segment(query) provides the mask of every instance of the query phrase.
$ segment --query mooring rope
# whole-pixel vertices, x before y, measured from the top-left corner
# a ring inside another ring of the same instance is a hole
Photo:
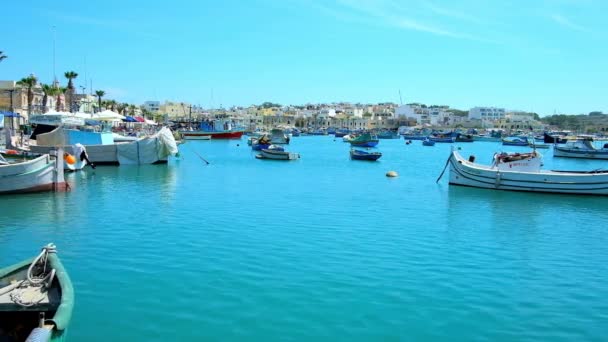
[[[20,284],[13,289],[10,295],[11,300],[17,304],[25,307],[29,307],[37,304],[45,298],[44,294],[37,299],[25,300],[24,295],[29,289],[41,287],[50,287],[54,279],[56,271],[52,269],[47,273],[48,254],[52,253],[56,253],[56,246],[51,243],[42,248],[41,252],[33,261],[27,270],[26,279],[20,282]],[[38,265],[39,263],[43,270],[41,276],[34,277],[33,273],[34,267]]]

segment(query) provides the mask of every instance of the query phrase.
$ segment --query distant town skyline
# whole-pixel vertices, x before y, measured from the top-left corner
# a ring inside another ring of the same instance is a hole
[[[608,74],[604,59],[608,52],[608,26],[603,24],[608,3],[600,1],[542,0],[537,1],[483,2],[476,0],[443,1],[341,0],[262,0],[243,3],[237,0],[166,3],[154,0],[142,5],[110,0],[102,7],[93,9],[73,0],[51,4],[34,0],[25,12],[17,2],[5,3],[5,26],[20,28],[4,38],[0,48],[8,57],[0,63],[0,80],[18,80],[34,72],[43,83],[52,83],[54,72],[62,84],[66,83],[62,73],[71,69],[79,73],[75,85],[105,90],[107,98],[140,104],[148,100],[188,102],[210,108],[251,105],[269,101],[286,105],[338,102],[365,103],[400,102],[399,92],[404,103],[416,102],[439,105],[465,110],[478,106],[491,106],[550,115],[555,112],[573,114],[608,110],[605,97]]]

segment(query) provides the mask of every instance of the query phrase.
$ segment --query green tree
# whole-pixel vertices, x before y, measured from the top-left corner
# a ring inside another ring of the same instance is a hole
[[[61,111],[63,105],[62,100],[62,95],[63,95],[67,92],[67,88],[65,87],[56,87],[54,92],[57,97],[56,102],[56,110],[57,112]]]
[[[28,114],[31,114],[32,112],[33,97],[34,97],[33,93],[33,89],[36,85],[38,80],[33,74],[29,76],[21,79],[21,80],[17,82],[17,84],[23,87],[27,88],[27,96],[28,110]]]
[[[73,84],[73,80],[77,78],[79,74],[73,71],[68,71],[63,74],[68,80],[67,90],[66,95],[66,103],[68,106],[69,112],[73,111],[72,110],[72,104],[75,91],[75,88]]]
[[[96,89],[95,94],[98,98],[98,105],[99,111],[101,111],[102,105],[102,98],[105,94],[105,91],[101,90],[97,90]]]
[[[48,110],[47,105],[49,96],[53,96],[55,94],[56,88],[51,85],[47,84],[41,84],[41,87],[44,95],[42,101],[43,113],[46,113]]]

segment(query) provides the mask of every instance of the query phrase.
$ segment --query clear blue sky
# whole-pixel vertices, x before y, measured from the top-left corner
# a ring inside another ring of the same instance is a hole
[[[53,75],[53,26],[56,33],[56,68],[58,76],[69,69],[78,72],[77,85],[83,85],[85,76],[93,81],[93,89],[104,89],[111,99],[139,103],[148,100],[175,100],[210,106],[246,105],[270,101],[286,104],[339,101],[364,102],[399,101],[399,89],[405,102],[444,104],[463,109],[478,105],[533,111],[546,115],[554,112],[581,113],[597,110],[608,112],[608,0],[465,0],[443,1],[351,0],[167,1],[149,0],[144,3],[112,0],[100,2],[35,0],[24,3],[12,1],[2,4],[3,30],[0,47],[9,58],[0,63],[0,79],[18,79],[33,72],[44,82],[51,82]]]

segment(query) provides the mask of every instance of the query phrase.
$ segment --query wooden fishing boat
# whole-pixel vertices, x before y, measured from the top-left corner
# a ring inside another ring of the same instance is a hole
[[[288,152],[281,149],[278,149],[274,148],[276,149],[265,149],[261,150],[261,154],[256,155],[256,158],[261,159],[284,160],[295,160],[300,158],[299,154],[297,153]]]
[[[551,133],[545,132],[543,133],[544,143],[551,144],[562,144],[567,143],[568,139],[564,137],[566,136],[566,132],[557,132]]]
[[[571,141],[569,141],[562,145],[555,145],[553,151],[554,157],[580,158],[583,159],[597,159],[608,160],[608,144],[606,144],[601,148],[596,148],[593,144],[593,138],[584,138]]]
[[[473,142],[473,135],[469,134],[462,134],[458,133],[456,137],[455,142]]]
[[[425,146],[433,146],[435,145],[435,141],[432,141],[428,139],[426,139],[422,141],[422,145]]]
[[[368,133],[364,133],[349,141],[352,146],[363,147],[374,147],[378,145],[379,141],[377,137],[372,135]]]
[[[456,139],[456,137],[452,136],[434,136],[432,135],[427,137],[427,139],[433,142],[440,143],[454,143]]]
[[[47,154],[39,155],[30,159],[8,161],[0,156],[0,194],[26,193],[31,192],[54,191],[65,191],[67,187],[64,178],[64,164],[62,156],[64,151],[60,149],[53,152],[54,156]]]
[[[187,130],[180,131],[180,132],[185,140],[194,140],[209,139],[207,137],[214,139],[240,139],[246,130],[236,127],[230,119],[217,119],[216,120],[201,122],[198,130],[191,131]]]
[[[403,137],[406,140],[423,140],[427,139],[428,135],[418,134],[404,134]]]
[[[377,134],[378,139],[399,139],[400,137],[400,136],[397,132],[389,131],[382,131]]]
[[[542,156],[536,151],[529,153],[495,154],[492,165],[483,165],[475,163],[475,157],[471,156],[468,160],[463,158],[457,151],[453,151],[445,166],[450,166],[450,184],[488,189],[552,193],[591,195],[608,195],[608,170],[581,171],[541,170]]]
[[[71,154],[67,152],[63,153],[64,169],[67,172],[82,170],[88,163],[88,156],[83,145],[78,144],[71,147],[72,152]],[[20,150],[21,151],[13,150],[0,150],[0,156],[4,158],[8,163],[13,164],[20,162],[32,160],[42,155],[43,154]],[[90,165],[95,168],[94,164]]]
[[[289,144],[290,140],[290,137],[281,129],[272,129],[270,133],[270,141],[274,144]]]
[[[56,248],[52,243],[43,248],[41,253],[33,259],[26,260],[0,270],[0,341],[66,341],[67,331],[71,319],[74,302],[74,293],[71,281],[65,269],[56,253]]]
[[[527,138],[523,137],[510,137],[502,139],[502,145],[507,146],[528,146],[529,142]]]
[[[360,150],[355,149],[351,149],[350,152],[350,158],[354,160],[358,160],[375,161],[379,159],[382,155],[382,153],[378,152],[368,152]]]

